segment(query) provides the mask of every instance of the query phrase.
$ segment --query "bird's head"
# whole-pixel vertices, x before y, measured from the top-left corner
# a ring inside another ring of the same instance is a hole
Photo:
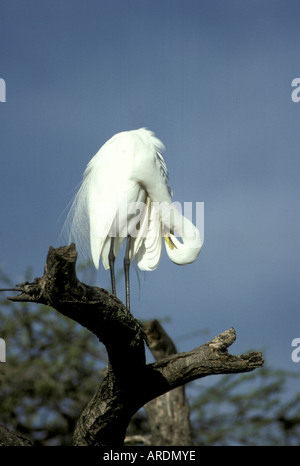
[[[188,264],[194,262],[197,258],[201,250],[202,246],[202,242],[200,236],[199,230],[195,226],[189,222],[189,232],[188,235],[186,230],[182,236],[182,241],[172,233],[164,236],[165,242],[166,251],[171,261],[179,265],[183,265]],[[186,218],[185,221],[188,222]]]

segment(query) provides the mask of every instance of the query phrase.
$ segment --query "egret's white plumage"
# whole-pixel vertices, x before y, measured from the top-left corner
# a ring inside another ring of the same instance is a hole
[[[198,229],[175,208],[170,212],[172,194],[168,182],[168,170],[162,154],[165,145],[150,131],[142,127],[141,129],[119,133],[106,142],[88,164],[84,173],[82,184],[73,202],[66,224],[69,234],[69,239],[74,241],[78,249],[86,253],[88,244],[94,265],[97,269],[101,258],[105,269],[113,268],[113,262],[126,238],[131,237],[126,249],[128,270],[130,262],[134,257],[140,270],[154,270],[159,263],[162,247],[162,236],[166,237],[166,251],[171,260],[179,265],[193,262],[197,258],[202,245]],[[182,242],[176,238],[175,232],[182,238]],[[129,293],[129,281],[125,289]],[[129,296],[126,304],[129,308]]]

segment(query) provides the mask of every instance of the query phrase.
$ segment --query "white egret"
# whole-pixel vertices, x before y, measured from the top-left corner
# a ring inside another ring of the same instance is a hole
[[[69,241],[74,241],[78,249],[86,250],[88,244],[94,265],[98,269],[101,257],[104,268],[110,270],[113,295],[116,295],[114,268],[115,260],[123,243],[127,239],[124,261],[126,292],[126,308],[130,310],[129,275],[130,264],[134,257],[140,270],[154,270],[158,265],[161,255],[163,236],[165,240],[166,250],[170,259],[178,265],[191,263],[198,257],[202,244],[198,229],[176,209],[172,208],[171,191],[168,185],[168,173],[165,161],[161,153],[164,148],[163,143],[150,131],[144,128],[118,133],[105,143],[87,165],[81,186],[74,200],[66,222]],[[176,232],[182,241],[175,237]]]

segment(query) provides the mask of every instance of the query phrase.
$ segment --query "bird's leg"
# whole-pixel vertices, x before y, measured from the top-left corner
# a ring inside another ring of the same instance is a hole
[[[124,259],[124,267],[125,277],[126,297],[126,307],[129,312],[130,312],[130,294],[129,275],[130,262],[129,252],[130,254],[131,237],[129,236],[128,235],[127,240],[126,249]]]
[[[115,282],[114,265],[115,261],[114,248],[114,237],[111,237],[111,241],[109,253],[109,258],[108,256],[110,269],[111,280],[112,290],[112,294],[116,296],[116,286]]]

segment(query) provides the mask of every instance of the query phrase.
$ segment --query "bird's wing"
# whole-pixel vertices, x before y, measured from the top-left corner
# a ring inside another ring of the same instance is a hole
[[[103,202],[96,203],[91,203],[89,211],[90,231],[90,243],[92,259],[97,270],[99,266],[100,255],[105,269],[109,269],[108,255],[111,239],[109,235],[112,229],[116,214],[116,208],[112,202],[112,204]]]
[[[163,143],[158,139],[154,135],[151,131],[142,128],[132,132],[134,136],[134,153],[133,157],[134,163],[132,168],[131,177],[141,184],[151,199],[152,202],[165,202],[170,203],[172,195],[170,187],[168,185],[168,172],[165,160],[162,154],[164,147]]]
[[[136,249],[135,254],[137,264],[140,269],[150,271],[155,269],[158,265],[161,255],[162,247],[161,224],[158,211],[152,204],[149,197],[147,200],[147,214],[141,224],[141,234],[137,242],[135,242]]]
[[[130,146],[125,153],[122,139],[116,135],[101,147],[97,154],[92,158],[87,167],[84,176],[82,187],[82,194],[79,199],[81,204],[86,206],[86,213],[85,215],[88,219],[89,240],[93,262],[97,269],[99,266],[99,261],[101,256],[105,270],[109,268],[108,257],[108,253],[110,245],[110,235],[116,236],[116,232],[112,231],[117,217],[119,206],[124,196],[124,184],[128,177],[128,173],[131,168]],[[125,238],[115,243],[115,255],[117,255],[116,249],[119,249]],[[83,208],[81,208],[81,213],[83,217]]]

